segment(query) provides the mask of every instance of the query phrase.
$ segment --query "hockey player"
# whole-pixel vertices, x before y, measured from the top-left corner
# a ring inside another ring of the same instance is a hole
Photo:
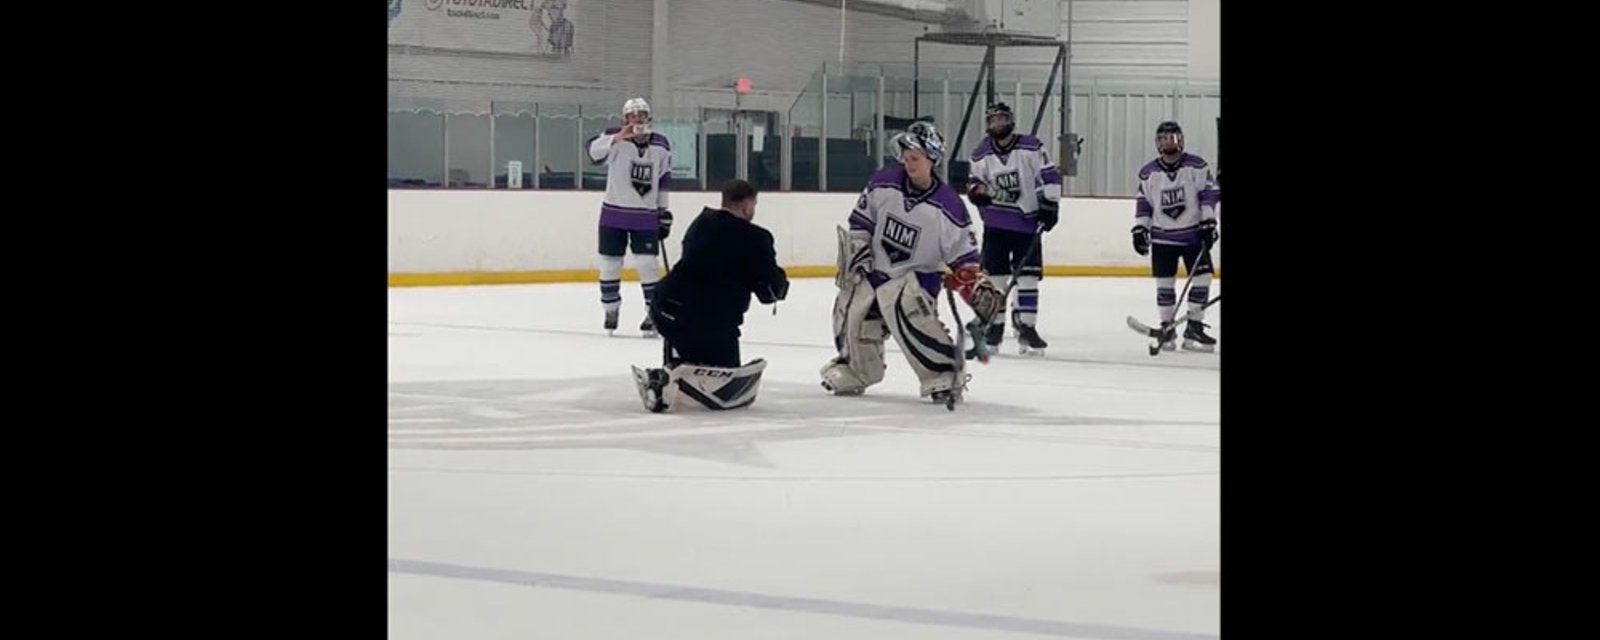
[[[944,158],[943,140],[931,123],[917,122],[893,140],[903,166],[883,170],[872,176],[849,217],[848,240],[841,239],[833,328],[838,355],[822,368],[822,386],[837,395],[856,395],[882,380],[885,370],[883,340],[892,334],[920,382],[920,395],[950,405],[967,380],[955,380],[960,349],[938,318],[938,288],[946,265],[954,272],[943,276],[944,287],[958,291],[977,313],[979,326],[985,326],[1004,309],[1003,296],[981,270],[967,210],[955,190],[937,180],[932,168]]]
[[[1220,190],[1206,161],[1200,157],[1184,151],[1182,130],[1178,123],[1169,121],[1160,124],[1156,131],[1156,142],[1160,156],[1139,170],[1135,225],[1132,230],[1134,249],[1138,254],[1151,256],[1153,272],[1157,282],[1157,301],[1161,322],[1160,349],[1170,351],[1175,348],[1177,295],[1175,285],[1178,260],[1193,276],[1190,286],[1183,349],[1212,352],[1216,341],[1205,333],[1204,315],[1213,271],[1210,250],[1218,238],[1216,209],[1220,202]]]
[[[753,294],[765,305],[785,299],[789,286],[785,271],[776,263],[773,234],[753,223],[758,191],[748,182],[736,179],[722,190],[721,209],[705,208],[684,233],[682,257],[656,288],[650,314],[668,346],[666,368],[634,371],[646,409],[656,412],[679,406],[684,395],[714,410],[746,407],[754,401],[765,362],[761,359],[739,366],[739,330]]]
[[[649,131],[650,108],[643,98],[633,98],[625,102],[623,126],[607,128],[603,134],[591,139],[587,150],[593,163],[607,166],[606,190],[599,219],[600,288],[606,331],[613,332],[617,329],[621,305],[620,280],[626,250],[631,246],[643,296],[647,306],[651,303],[658,278],[657,261],[660,241],[669,237],[673,214],[667,209],[667,191],[671,178],[671,148],[666,136]],[[639,328],[647,337],[653,336],[655,329],[648,314]]]
[[[1048,345],[1039,335],[1036,328],[1039,283],[1042,276],[1042,245],[1034,247],[1033,242],[1042,242],[1041,233],[1050,231],[1058,222],[1062,177],[1040,140],[1033,135],[1014,133],[1014,114],[1009,106],[1002,102],[990,105],[986,111],[987,136],[971,153],[971,171],[967,192],[970,201],[978,207],[984,223],[982,243],[982,266],[997,287],[1004,291],[1015,263],[1022,261],[1016,276],[1016,304],[1012,313],[1012,322],[1017,327],[1020,354],[1041,353]],[[1004,316],[998,316],[988,328],[986,339],[991,351],[1001,343],[1005,327]]]

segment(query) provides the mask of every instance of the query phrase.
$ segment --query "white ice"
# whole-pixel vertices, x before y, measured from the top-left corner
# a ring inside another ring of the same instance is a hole
[[[635,392],[628,365],[659,365],[662,343],[638,337],[643,307],[637,283],[624,282],[623,330],[606,337],[596,283],[389,290],[389,637],[399,639],[892,639],[1109,638],[1143,640],[1220,638],[1219,353],[1146,352],[1147,340],[1125,328],[1125,315],[1154,319],[1155,284],[1144,278],[1046,278],[1041,291],[1040,333],[1051,344],[1044,358],[1016,356],[1013,337],[987,366],[973,363],[967,401],[953,412],[918,396],[915,378],[891,339],[886,380],[859,398],[835,398],[820,389],[818,371],[831,355],[831,279],[798,279],[779,310],[753,305],[743,328],[742,357],[769,361],[756,404],[743,411],[649,415]],[[1208,311],[1212,334],[1221,340],[1219,303]]]

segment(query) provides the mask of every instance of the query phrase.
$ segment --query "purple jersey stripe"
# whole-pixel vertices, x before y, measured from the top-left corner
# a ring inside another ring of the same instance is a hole
[[[1159,229],[1154,229],[1151,234],[1153,240],[1182,241],[1180,242],[1188,243],[1198,239],[1198,231],[1194,229],[1183,231],[1171,231]]]
[[[1201,205],[1214,205],[1220,203],[1220,191],[1209,189],[1201,191],[1198,195],[1198,200]]]
[[[1020,210],[995,207],[981,207],[980,212],[986,228],[994,228],[1030,234],[1037,232],[1037,224],[1027,219]]]
[[[853,212],[849,219],[849,228],[852,230],[873,231],[874,227],[870,219],[858,212]]]
[[[1041,179],[1044,184],[1062,184],[1062,177],[1057,167],[1052,166],[1044,168],[1041,172]]]
[[[940,273],[931,273],[920,272],[916,273],[919,283],[928,294],[936,298],[939,290],[942,277]]]
[[[975,250],[961,255],[948,264],[953,270],[958,268],[963,265],[970,264],[975,265],[979,263],[979,253]]]
[[[1136,217],[1148,217],[1153,215],[1153,206],[1148,202],[1150,201],[1141,198],[1136,203]]]
[[[607,203],[603,203],[600,217],[599,226],[603,227],[628,230],[652,230],[660,228],[656,210],[617,206]]]

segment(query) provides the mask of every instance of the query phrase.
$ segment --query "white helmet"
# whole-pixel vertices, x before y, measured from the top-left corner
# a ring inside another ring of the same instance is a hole
[[[631,114],[637,112],[644,112],[644,122],[649,122],[651,110],[649,104],[641,97],[627,100],[623,109],[623,116],[626,117]]]

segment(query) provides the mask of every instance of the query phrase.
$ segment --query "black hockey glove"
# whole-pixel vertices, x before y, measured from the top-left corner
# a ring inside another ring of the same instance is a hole
[[[1140,226],[1135,226],[1132,230],[1134,250],[1141,256],[1148,255],[1150,250],[1150,236],[1149,231],[1146,227]]]
[[[780,279],[776,285],[770,282],[765,285],[764,289],[755,292],[759,301],[763,304],[773,304],[779,301],[785,300],[789,289],[789,283],[786,278]]]
[[[1200,222],[1199,227],[1200,236],[1206,250],[1210,250],[1219,238],[1219,234],[1216,228],[1217,224],[1215,219],[1205,219]]]
[[[669,237],[673,220],[673,215],[669,210],[665,209],[658,210],[658,225],[659,239],[664,240]]]
[[[1041,224],[1044,232],[1047,232],[1053,229],[1059,221],[1059,202],[1046,200],[1041,198],[1039,210],[1024,215],[1037,224]]]
[[[980,194],[976,191],[984,184],[980,182],[972,182],[969,186],[967,195],[970,201],[976,206],[989,206],[992,202],[992,198],[986,193]]]

